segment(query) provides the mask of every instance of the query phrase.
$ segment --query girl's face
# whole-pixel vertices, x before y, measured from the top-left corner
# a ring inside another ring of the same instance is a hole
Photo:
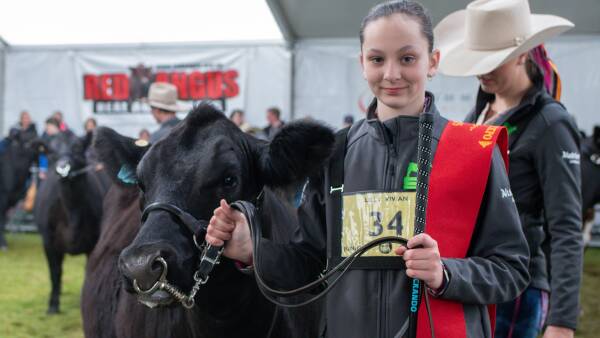
[[[523,53],[517,57],[510,60],[489,73],[478,76],[477,77],[480,82],[482,90],[489,94],[499,94],[510,93],[511,89],[520,78],[520,76],[526,74],[524,65],[527,59],[527,53]]]
[[[367,24],[364,30],[364,38],[360,58],[363,74],[371,90],[380,103],[396,111],[408,109],[409,114],[421,111],[425,93],[425,86],[428,75],[433,76],[437,69],[439,58],[439,51],[429,52],[428,41],[421,31],[421,26],[417,20],[403,14],[398,13],[387,17],[380,18]]]

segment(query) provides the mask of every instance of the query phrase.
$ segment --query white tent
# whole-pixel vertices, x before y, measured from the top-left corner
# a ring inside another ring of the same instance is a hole
[[[359,47],[358,34],[361,21],[371,7],[382,1],[372,0],[349,1],[345,0],[267,0],[285,39],[293,52],[293,83],[292,110],[296,117],[310,115],[339,126],[343,116],[348,113],[360,118],[362,108],[369,99],[369,93],[360,73],[358,62]],[[600,11],[600,1],[594,0],[565,1],[561,0],[529,0],[533,13],[539,13],[560,15],[574,22],[576,27],[567,34],[553,39],[546,44],[550,55],[556,63],[563,80],[563,102],[578,121],[581,128],[589,132],[594,124],[600,124],[600,117],[595,110],[600,104],[600,65],[600,21],[596,18]],[[438,76],[430,84],[429,89],[437,95],[437,105],[447,117],[461,120],[473,104],[477,83],[474,78],[453,78]],[[467,0],[441,1],[437,0],[419,0],[423,5],[429,9],[434,25],[450,12],[464,8],[471,1]]]
[[[78,133],[82,132],[84,119],[94,117],[99,124],[111,127],[122,133],[134,137],[143,127],[151,131],[159,127],[151,116],[145,98],[150,81],[166,81],[175,84],[179,90],[180,105],[183,109],[182,117],[193,105],[205,100],[211,101],[228,113],[237,108],[245,109],[249,121],[258,126],[264,124],[265,110],[272,106],[280,107],[285,118],[289,117],[290,54],[282,42],[218,42],[212,43],[189,43],[43,46],[11,46],[6,53],[6,74],[4,132],[15,123],[21,110],[27,110],[39,126],[52,113],[58,110],[62,112],[69,127]]]
[[[0,37],[0,131],[4,130],[3,125],[3,120],[2,115],[4,111],[4,97],[5,75],[5,55],[6,47],[8,46],[6,42]]]
[[[383,1],[374,0],[266,0],[286,40],[291,43],[300,40],[311,39],[356,38],[358,34],[359,26],[362,19],[371,7]],[[570,34],[600,34],[600,21],[596,18],[600,12],[600,2],[596,0],[576,0],[572,1],[556,0],[528,0],[533,13],[556,14],[575,22],[576,27]],[[450,1],[430,0],[419,0],[429,11],[434,24],[438,22],[449,13],[466,7],[471,0],[454,0]]]
[[[18,112],[23,109],[30,109],[38,123],[54,110],[62,109],[75,130],[81,130],[81,123],[86,117],[96,116],[89,100],[84,100],[85,85],[83,81],[84,74],[95,74],[133,72],[132,68],[140,63],[159,71],[170,62],[173,73],[178,69],[188,73],[195,70],[183,66],[198,66],[233,67],[240,73],[238,80],[243,88],[238,95],[227,101],[227,111],[236,108],[245,108],[251,123],[260,126],[264,124],[264,110],[270,106],[280,106],[286,119],[310,116],[338,127],[344,115],[350,114],[360,118],[371,96],[363,80],[358,61],[359,45],[357,37],[361,19],[378,0],[265,0],[269,7],[285,39],[285,43],[259,42],[133,44],[104,46],[78,45],[52,47],[44,46],[9,46],[0,42],[0,97],[0,130],[4,133],[17,118]],[[556,62],[563,80],[563,101],[569,110],[577,119],[581,128],[588,131],[600,121],[595,109],[600,103],[600,67],[596,64],[600,57],[600,21],[596,18],[600,10],[600,2],[596,0],[530,0],[533,13],[557,14],[565,17],[576,23],[576,28],[565,35],[551,40],[547,45],[550,55]],[[437,105],[448,118],[462,119],[473,104],[477,84],[474,78],[453,78],[438,76],[429,85],[429,89],[437,95]],[[148,113],[144,114],[101,114],[97,116],[99,120],[129,134],[142,127],[157,128]],[[451,12],[465,7],[469,0],[455,0],[451,1],[421,0],[423,4],[430,9],[434,24]]]

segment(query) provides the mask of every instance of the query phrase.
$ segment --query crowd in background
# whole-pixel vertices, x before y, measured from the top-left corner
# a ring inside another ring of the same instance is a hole
[[[25,144],[39,138],[46,145],[50,145],[53,138],[62,133],[67,134],[71,137],[77,137],[66,122],[62,111],[56,111],[46,118],[40,134],[28,111],[24,110],[20,113],[19,121],[11,127],[7,136],[0,139],[0,155],[13,139]],[[281,117],[281,110],[277,107],[269,107],[265,114],[266,126],[262,127],[253,126],[245,120],[245,112],[241,109],[233,109],[229,115],[229,119],[243,131],[263,140],[271,140],[285,124]],[[160,128],[151,133],[147,128],[140,129],[137,138],[149,142],[155,142],[167,134],[168,130],[180,121],[175,114],[176,110],[158,109],[153,106],[152,115]],[[81,138],[93,132],[98,126],[97,120],[91,117],[86,119],[83,125],[84,132]],[[48,167],[48,160],[44,153],[38,157],[38,166],[42,180]],[[345,115],[340,128],[346,128],[354,123],[353,115]],[[169,84],[158,84],[161,86]]]

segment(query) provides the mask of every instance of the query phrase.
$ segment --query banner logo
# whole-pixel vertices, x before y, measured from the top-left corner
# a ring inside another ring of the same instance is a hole
[[[174,84],[178,90],[178,99],[195,104],[201,101],[212,101],[220,105],[221,109],[226,110],[226,101],[239,95],[240,87],[237,81],[239,74],[236,69],[228,69],[221,65],[215,64],[169,65],[161,65],[153,67],[146,67],[143,63],[134,67],[130,67],[128,72],[122,72],[95,74],[83,74],[84,99],[93,103],[93,114],[112,114],[145,113],[151,111],[146,101],[150,84],[154,82],[168,82]]]

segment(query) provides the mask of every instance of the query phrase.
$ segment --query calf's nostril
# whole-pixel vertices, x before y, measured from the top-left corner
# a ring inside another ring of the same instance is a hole
[[[132,254],[132,252],[123,252],[119,260],[119,266],[122,273],[125,277],[132,282],[135,281],[140,289],[145,290],[151,289],[158,280],[164,275],[166,275],[166,262],[160,257],[158,253],[148,254]]]

